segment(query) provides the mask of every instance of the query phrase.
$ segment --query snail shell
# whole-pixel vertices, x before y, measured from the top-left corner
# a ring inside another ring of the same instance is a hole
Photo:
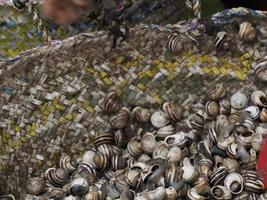
[[[258,179],[256,180],[244,179],[244,189],[249,192],[257,193],[261,193],[264,189],[265,188],[263,183],[262,181]]]
[[[158,111],[154,113],[153,113],[151,117],[151,122],[153,126],[157,128],[161,128],[167,125],[169,122],[167,115],[162,111]]]
[[[228,115],[231,111],[231,105],[229,100],[227,99],[222,99],[222,101],[221,99],[219,103],[220,109],[220,114]]]
[[[164,200],[166,196],[166,189],[163,187],[157,187],[155,190],[142,192],[143,193],[138,193],[135,199],[136,200],[143,200],[147,199],[160,200]]]
[[[140,141],[139,143],[136,139],[132,139],[128,142],[127,147],[127,148],[129,152],[133,157],[137,157],[141,155],[142,153],[142,147]]]
[[[67,183],[69,179],[68,173],[64,170],[60,168],[56,169],[57,168],[50,168],[46,170],[45,175],[46,178],[53,186],[58,187],[59,187]]]
[[[120,129],[118,130],[114,133],[114,141],[117,146],[121,147],[125,147],[127,143],[127,140],[126,133],[124,132],[125,131]]]
[[[256,31],[254,27],[253,27],[251,23],[247,22],[244,22],[240,24],[239,31],[239,35],[241,39],[242,40],[246,42],[250,42],[254,40],[256,36]]]
[[[232,108],[233,107],[235,109],[239,110],[245,108],[248,104],[248,99],[246,95],[240,92],[238,92],[236,93],[231,96],[230,103]]]
[[[168,136],[173,134],[174,132],[174,127],[171,125],[167,125],[169,126],[166,126],[159,128],[156,134],[158,137],[162,138],[166,138]]]
[[[94,161],[97,169],[102,170],[103,170],[107,169],[110,163],[109,164],[109,159],[108,155],[98,152],[97,153],[94,158]]]
[[[170,163],[179,163],[181,161],[182,157],[182,150],[178,147],[172,147],[167,154],[167,162]]]
[[[258,119],[260,115],[260,110],[258,106],[251,106],[247,107],[244,111],[245,111],[249,113],[251,118],[254,120]]]
[[[115,171],[120,169],[124,169],[126,166],[126,160],[122,157],[118,155],[116,155],[112,157],[111,161],[113,170],[115,170]]]
[[[260,114],[260,118],[261,122],[262,122],[266,123],[267,121],[267,109],[265,108],[263,108]]]
[[[111,158],[112,157],[114,153],[114,149],[111,145],[107,144],[103,144],[97,147],[98,152],[102,153],[103,154],[107,155],[108,158]]]
[[[229,49],[231,41],[231,38],[228,36],[227,32],[223,31],[219,32],[218,32],[216,37],[214,41],[214,44],[217,49],[225,50]]]
[[[203,128],[204,126],[204,115],[205,115],[204,111],[201,110],[197,112],[198,113],[193,114],[191,119],[189,119],[189,123],[190,127],[192,127],[194,129],[198,130]]]
[[[228,145],[226,151],[226,152],[229,157],[234,159],[238,158],[238,145],[236,143],[232,143]]]
[[[40,177],[35,177],[33,178],[29,178],[26,182],[26,189],[27,193],[34,195],[38,195],[44,192],[45,192],[45,179]]]
[[[95,167],[94,156],[95,158],[96,152],[92,150],[88,150],[90,151],[86,151],[83,155],[82,160],[82,162],[91,164],[94,168]]]
[[[181,120],[182,116],[182,114],[183,110],[181,106],[180,106],[174,102],[165,102],[163,105],[163,111],[168,115],[169,119],[171,119],[173,121],[177,121]]]
[[[152,154],[157,143],[157,142],[154,135],[153,134],[148,132],[149,133],[144,134],[144,135],[141,140],[141,146],[144,152],[148,154]]]
[[[64,155],[60,158],[59,164],[60,168],[64,169],[66,172],[71,173],[75,171],[77,169],[78,165],[77,161],[76,160],[72,160],[70,156]]]
[[[47,190],[48,195],[49,199],[60,199],[64,197],[65,195],[65,193],[66,191],[60,188],[49,187]]]
[[[215,186],[211,188],[211,193],[214,198],[218,200],[228,200],[232,198],[232,195],[229,189],[224,186],[218,185]]]
[[[226,177],[224,181],[224,186],[228,188],[231,192],[232,194],[237,195],[235,194],[240,194],[243,190],[243,179],[241,175],[237,173],[231,173],[227,176]]]
[[[247,180],[257,180],[258,179],[258,175],[256,170],[242,170],[241,173],[242,176],[244,181]]]
[[[240,113],[238,112],[234,112],[230,114],[228,118],[228,121],[232,124],[236,124],[239,120]]]
[[[211,176],[210,179],[210,184],[214,186],[219,184],[224,180],[227,175],[228,171],[227,173],[227,168],[223,166],[222,166],[218,168],[217,169]]]
[[[169,146],[166,142],[162,141],[159,141],[156,146],[153,152],[153,158],[156,159],[158,158],[163,159],[165,160],[167,157],[168,152],[169,150]]]
[[[93,143],[93,144],[96,148],[101,145],[104,144],[113,144],[113,138],[111,134],[109,133],[103,133],[101,134],[100,134],[96,136],[95,137]]]
[[[174,165],[176,164],[172,164],[166,169],[164,178],[165,182],[169,185],[173,185],[171,184],[176,183],[180,180],[181,176],[180,170],[179,168]]]
[[[191,163],[189,158],[184,158],[183,163],[183,168],[182,166],[183,174],[182,176],[183,178],[186,182],[191,183],[193,182],[198,178],[199,174],[197,170]]]
[[[167,46],[169,51],[175,54],[176,53],[180,52],[182,50],[183,46],[182,42],[181,42],[179,37],[175,34],[173,34],[169,36],[167,42]]]
[[[121,106],[120,101],[119,103],[119,98],[115,92],[111,92],[104,98],[103,105],[103,110],[108,113],[118,112]]]
[[[258,91],[254,91],[251,96],[251,100],[253,104],[258,106],[261,107],[267,107],[267,96],[263,91],[259,91],[258,89]]]
[[[267,81],[267,56],[265,56],[262,60],[258,61],[254,66],[253,64],[253,69],[255,74],[259,80],[264,81],[264,82]]]
[[[111,155],[122,155],[124,150],[124,149],[121,148],[115,145],[111,145],[112,153]]]
[[[190,200],[207,200],[208,198],[199,194],[196,189],[197,188],[190,188],[187,192],[187,198]]]
[[[176,200],[177,196],[177,194],[176,190],[172,187],[171,186],[167,188],[166,189],[166,199],[169,200]]]
[[[84,196],[83,196],[82,200],[100,200],[101,199],[101,195],[100,192],[92,191],[93,192],[89,192]]]
[[[208,136],[209,140],[213,143],[211,144],[216,144],[217,143],[218,133],[216,129],[214,128],[210,129],[208,131]]]
[[[72,181],[69,186],[69,192],[74,196],[78,196],[83,195],[87,193],[89,189],[89,186],[87,180],[83,178],[79,177],[80,178],[76,178],[73,180]]]
[[[257,152],[259,152],[261,148],[263,141],[263,139],[262,135],[258,133],[254,133],[252,137],[251,144],[252,148]]]
[[[214,101],[209,101],[206,103],[205,110],[206,112],[209,117],[214,118],[219,115],[220,109],[219,105]]]
[[[112,128],[116,129],[120,129],[124,128],[127,124],[130,116],[129,114],[129,110],[125,107],[124,107],[122,108],[121,108],[119,112],[114,116],[110,119],[110,124]]]
[[[80,163],[78,167],[76,172],[75,173],[80,175],[82,177],[88,177],[90,175],[96,175],[96,172],[95,167],[88,163]]]
[[[242,133],[238,136],[237,141],[241,144],[247,147],[249,147],[251,144],[252,137],[254,133],[253,131],[247,131],[243,133]]]
[[[219,84],[217,85],[216,85],[215,89],[208,93],[208,95],[209,99],[210,99],[214,101],[218,101],[224,98],[226,94],[226,90],[224,84]]]
[[[14,195],[10,194],[6,195],[2,195],[0,196],[0,200],[15,200],[15,199]]]
[[[183,133],[182,131],[181,133],[177,133],[172,135],[167,136],[164,141],[171,147],[174,146],[182,147],[181,148],[185,146],[188,141],[188,140]]]
[[[145,123],[149,121],[151,117],[151,112],[147,109],[139,107],[135,107],[132,112],[136,120],[140,123]]]
[[[138,188],[140,186],[141,182],[141,174],[139,170],[135,170],[134,169],[127,171],[125,177],[125,181],[126,181],[128,185],[132,186],[134,188]]]

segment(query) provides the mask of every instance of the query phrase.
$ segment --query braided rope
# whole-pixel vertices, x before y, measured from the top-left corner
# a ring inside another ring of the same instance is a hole
[[[197,19],[201,19],[202,17],[202,12],[201,8],[202,8],[201,0],[186,0],[186,6],[193,11],[194,15]]]
[[[223,25],[228,24],[232,22],[234,18],[238,18],[242,19],[244,17],[248,16],[258,18],[266,18],[267,16],[267,11],[264,11],[254,10],[242,7],[238,7],[240,8],[236,8],[228,9],[224,10],[213,15],[212,14],[212,19],[213,23],[219,25]]]

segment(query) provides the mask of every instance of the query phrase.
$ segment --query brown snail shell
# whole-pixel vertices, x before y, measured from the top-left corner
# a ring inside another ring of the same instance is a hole
[[[194,129],[198,130],[203,128],[204,126],[204,121],[205,123],[204,116],[205,115],[204,111],[200,111],[198,112],[194,114],[193,114],[191,119],[189,119],[189,126],[193,128]]]
[[[115,171],[120,169],[124,169],[126,166],[126,161],[122,156],[116,155],[112,157],[111,160],[113,170],[115,170]]]
[[[218,101],[224,98],[226,94],[226,90],[224,84],[220,84],[216,85],[215,89],[208,93],[208,96],[210,100],[214,101]]]
[[[255,74],[258,79],[265,82],[266,80],[267,82],[267,56],[265,56],[262,60],[258,61],[254,66],[253,64],[253,69]]]
[[[221,99],[219,103],[220,109],[220,114],[222,114],[226,115],[230,114],[231,110],[231,105],[229,100],[227,99],[222,99],[222,101]]]
[[[140,142],[135,139],[132,139],[128,142],[127,147],[127,148],[129,152],[133,157],[137,157],[141,155],[142,153],[142,147]]]
[[[189,188],[189,190],[187,192],[187,198],[190,200],[207,200],[208,198],[202,195],[197,192],[196,188],[192,187],[194,188]]]
[[[110,124],[112,128],[116,129],[120,129],[124,128],[127,124],[130,116],[129,114],[129,110],[125,107],[124,107],[122,108],[121,108],[119,112],[114,116],[110,119]]]
[[[102,153],[103,154],[107,155],[108,158],[111,158],[113,156],[114,152],[114,148],[109,144],[103,144],[97,147],[98,152]]]
[[[181,106],[180,106],[174,102],[165,102],[163,105],[163,111],[168,115],[169,119],[171,119],[173,121],[177,121],[181,120],[182,116],[182,114],[183,110]]]
[[[230,48],[231,40],[231,39],[227,33],[228,32],[222,31],[220,32],[218,32],[216,37],[214,41],[214,45],[217,49],[222,50],[226,50]]]
[[[70,156],[64,155],[60,158],[59,164],[60,168],[64,169],[66,172],[71,173],[75,171],[77,169],[78,165],[77,161],[76,160],[72,160]]]
[[[176,166],[174,165],[176,164],[172,164],[166,169],[164,178],[166,183],[169,185],[173,185],[171,184],[176,183],[181,179],[181,173],[180,169]]]
[[[96,175],[96,171],[95,168],[97,168],[89,163],[87,163],[83,162],[85,163],[80,163],[75,173],[80,175],[82,177],[87,177],[91,175]]]
[[[170,163],[179,163],[181,160],[183,155],[181,154],[183,154],[181,149],[178,147],[172,147],[167,154],[167,162]]]
[[[170,186],[171,187],[166,188],[166,200],[176,200],[177,196],[177,192],[176,191],[174,188]]]
[[[97,134],[99,135],[95,136],[93,143],[93,144],[96,148],[101,145],[104,144],[113,144],[113,136],[109,133],[100,133],[102,134]]]
[[[262,122],[266,123],[267,121],[267,109],[265,108],[263,108],[260,114],[260,118],[261,122]]]
[[[209,101],[206,103],[205,110],[206,112],[209,117],[213,118],[219,115],[220,109],[219,105],[214,101]]]
[[[254,91],[251,96],[251,100],[253,104],[258,106],[261,107],[267,107],[267,96],[263,91],[259,91],[258,89],[258,91]]]
[[[101,199],[101,195],[100,192],[92,191],[93,192],[89,192],[84,196],[83,196],[82,200],[100,200]]]
[[[127,138],[126,134],[124,130],[118,129],[120,130],[117,130],[114,134],[114,141],[117,146],[121,147],[125,147],[127,143]]]
[[[115,92],[111,92],[104,98],[103,105],[103,110],[108,113],[118,112],[121,106],[119,99],[119,98]]]
[[[45,175],[46,178],[53,186],[58,187],[62,186],[63,185],[68,182],[69,178],[68,173],[64,170],[60,168],[56,169],[57,168],[50,168],[46,170]]]
[[[167,157],[168,152],[169,150],[169,146],[166,142],[162,141],[159,141],[156,146],[153,152],[153,158],[156,159],[158,158],[163,159],[165,160]]]
[[[108,155],[98,152],[97,153],[94,158],[94,161],[97,169],[102,170],[104,170],[108,168],[109,164],[110,164]]]
[[[135,107],[132,112],[136,120],[140,123],[144,123],[149,122],[149,121],[151,117],[151,112],[147,109],[139,107]]]
[[[256,31],[254,27],[253,27],[251,23],[247,22],[244,22],[240,24],[239,31],[239,35],[241,39],[242,40],[246,42],[250,42],[254,40],[256,36]]]
[[[127,173],[126,171],[125,180],[128,184],[134,188],[138,188],[140,186],[141,182],[141,175],[140,171],[136,170],[132,169],[134,170],[129,170]]]
[[[152,154],[153,151],[157,143],[157,142],[154,135],[153,134],[148,132],[149,133],[144,134],[141,140],[141,146],[144,152],[148,154]]]
[[[167,42],[167,47],[169,51],[175,54],[179,52],[183,49],[183,45],[181,41],[180,42],[180,38],[175,34],[173,34],[169,36]]]
[[[45,179],[40,177],[35,177],[33,178],[29,178],[26,182],[26,189],[27,193],[34,195],[38,195],[44,192],[45,192]]]
[[[239,135],[237,139],[238,142],[243,145],[247,147],[252,145],[251,144],[252,137],[254,133],[253,131],[246,131],[246,132]]]

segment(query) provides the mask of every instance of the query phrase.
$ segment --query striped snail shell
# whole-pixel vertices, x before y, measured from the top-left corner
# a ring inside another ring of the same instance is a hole
[[[214,41],[214,46],[218,49],[225,50],[229,49],[231,41],[231,39],[228,35],[227,32],[223,31],[219,32],[218,32],[216,37]]]
[[[115,171],[120,169],[124,169],[126,166],[126,161],[122,156],[116,155],[111,158],[112,167]]]
[[[112,128],[116,129],[120,129],[124,128],[127,124],[130,116],[129,114],[129,110],[125,107],[124,107],[122,108],[121,108],[119,112],[114,116],[110,119],[110,124]]]
[[[151,117],[151,112],[147,109],[140,107],[135,107],[132,112],[134,115],[136,120],[140,123],[145,123],[149,121]]]
[[[239,31],[239,35],[241,39],[242,40],[246,42],[250,42],[254,40],[256,36],[256,31],[254,27],[253,27],[251,23],[247,22],[244,22],[240,24]]]
[[[64,170],[60,168],[56,169],[57,168],[50,168],[45,172],[45,176],[48,181],[54,186],[57,187],[59,187],[67,183],[69,179],[68,173]]]
[[[119,98],[115,92],[111,92],[104,98],[103,105],[103,110],[108,113],[113,113],[119,111],[119,110],[121,106],[119,99]]]
[[[110,163],[109,161],[109,157],[105,154],[98,152],[97,153],[94,158],[94,161],[97,169],[102,170],[103,170],[107,169]]]
[[[261,60],[260,60],[255,64],[253,65],[253,69],[254,73],[258,79],[265,82],[266,80],[267,82],[267,56],[266,56]]]
[[[181,106],[180,106],[174,102],[165,102],[163,105],[163,111],[168,115],[169,119],[171,119],[173,121],[177,121],[181,120],[182,116],[182,114],[183,110]]]
[[[216,101],[220,100],[224,98],[226,94],[226,90],[224,84],[219,84],[215,86],[215,90],[214,88],[210,93],[209,91],[208,96],[211,100]]]
[[[142,153],[142,147],[140,142],[135,139],[132,139],[128,142],[127,147],[127,148],[129,152],[133,157],[137,157],[141,155]]]
[[[72,160],[70,156],[66,155],[63,155],[60,159],[59,164],[60,168],[64,169],[66,172],[71,173],[75,171],[77,169],[78,165],[77,161],[76,160]]]
[[[108,133],[100,133],[102,134],[97,134],[99,135],[95,136],[93,143],[93,144],[96,148],[101,145],[104,144],[113,144],[113,138],[112,134]]]
[[[174,53],[174,54],[179,52],[183,49],[183,45],[179,38],[176,34],[173,34],[169,36],[167,42],[167,47],[170,52]]]

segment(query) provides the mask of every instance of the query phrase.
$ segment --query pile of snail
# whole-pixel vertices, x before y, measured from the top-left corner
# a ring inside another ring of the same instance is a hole
[[[28,179],[25,187],[28,194],[34,196],[38,199],[89,200],[111,199],[130,200],[168,200],[183,199],[196,200],[215,199],[220,200],[237,199],[257,199],[262,200],[267,199],[267,195],[262,178],[258,176],[257,167],[257,158],[262,144],[263,138],[267,133],[267,96],[262,90],[254,91],[249,97],[239,91],[233,94],[230,98],[226,98],[226,90],[224,84],[220,84],[207,94],[207,100],[205,104],[199,102],[190,106],[189,113],[187,108],[174,102],[164,102],[162,109],[154,110],[140,107],[136,107],[131,110],[123,106],[121,101],[115,92],[110,92],[103,101],[103,110],[109,117],[108,127],[95,134],[92,147],[81,156],[71,157],[63,153],[59,163],[59,168],[49,168],[39,177],[32,177]]]

